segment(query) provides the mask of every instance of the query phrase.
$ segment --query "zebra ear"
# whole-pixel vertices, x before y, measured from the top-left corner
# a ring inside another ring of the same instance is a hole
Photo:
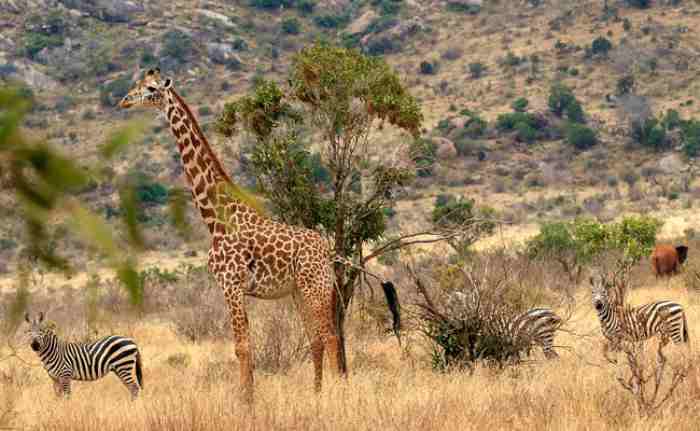
[[[589,281],[591,285],[591,286],[595,286],[595,280],[593,276],[590,276]]]
[[[38,323],[42,323],[44,319],[44,314],[43,312],[39,312]]]
[[[29,317],[29,312],[25,312],[24,317],[24,318],[27,323],[31,323],[30,316]]]

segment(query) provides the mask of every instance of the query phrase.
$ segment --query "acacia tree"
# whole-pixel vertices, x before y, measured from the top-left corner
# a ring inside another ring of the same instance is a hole
[[[333,239],[336,254],[362,265],[381,255],[418,242],[432,242],[444,239],[446,235],[440,234],[426,239],[424,231],[382,242],[386,224],[385,210],[393,205],[393,190],[408,183],[415,174],[415,167],[407,153],[403,158],[402,148],[385,146],[372,138],[372,132],[387,123],[408,134],[404,139],[411,140],[418,136],[423,117],[416,99],[410,95],[394,70],[380,59],[363,55],[359,51],[318,43],[300,51],[293,59],[286,89],[270,81],[260,81],[251,94],[226,105],[217,122],[217,130],[226,137],[232,137],[240,128],[253,138],[251,167],[259,188],[269,199],[274,213],[285,222],[325,231]],[[339,302],[338,315],[341,338],[346,309],[350,303],[360,271],[337,263],[335,273],[338,290],[342,298]],[[319,155],[313,154],[305,134],[318,138]],[[368,242],[377,246],[368,253],[362,253]]]

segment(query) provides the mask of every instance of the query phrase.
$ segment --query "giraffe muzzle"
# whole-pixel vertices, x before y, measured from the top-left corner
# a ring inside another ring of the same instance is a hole
[[[125,109],[130,107],[134,104],[131,97],[128,95],[127,95],[120,101],[119,106],[121,108]]]

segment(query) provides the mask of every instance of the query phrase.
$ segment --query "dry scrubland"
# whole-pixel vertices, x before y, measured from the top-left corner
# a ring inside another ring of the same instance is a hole
[[[93,383],[74,383],[71,401],[56,400],[49,379],[26,344],[21,343],[22,325],[13,339],[20,359],[11,356],[0,363],[0,406],[5,412],[0,427],[51,430],[113,430],[160,429],[183,430],[253,429],[424,429],[428,430],[487,429],[697,429],[698,403],[689,397],[689,386],[684,382],[668,403],[650,419],[639,419],[633,398],[619,386],[614,377],[621,371],[603,363],[599,348],[601,337],[586,284],[576,289],[574,310],[564,332],[556,340],[562,359],[546,363],[538,350],[533,361],[504,373],[481,367],[474,372],[436,373],[430,366],[430,345],[415,330],[411,303],[417,300],[406,279],[397,273],[407,326],[403,349],[385,331],[386,317],[379,291],[373,300],[358,301],[348,328],[350,376],[346,382],[328,379],[320,396],[312,392],[312,369],[301,334],[301,327],[288,301],[252,301],[251,316],[257,363],[255,408],[250,410],[238,400],[238,369],[219,291],[198,268],[171,284],[165,276],[150,276],[143,310],[134,312],[117,286],[104,281],[94,284],[98,289],[52,288],[37,282],[31,295],[32,309],[46,309],[64,334],[77,340],[89,335],[88,325],[101,334],[116,332],[134,337],[141,347],[144,359],[145,387],[142,398],[133,403],[114,375]],[[631,302],[637,304],[666,297],[686,305],[695,359],[700,335],[700,299],[687,289],[682,275],[668,281],[655,281],[645,263],[634,270]],[[561,275],[542,266],[536,271],[546,279],[561,279]],[[7,294],[1,299],[6,311],[12,298]],[[0,357],[8,356],[7,342],[3,341]],[[547,284],[560,288],[563,282]]]

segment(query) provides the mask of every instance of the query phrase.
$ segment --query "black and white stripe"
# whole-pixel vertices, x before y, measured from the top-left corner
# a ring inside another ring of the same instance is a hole
[[[521,314],[510,320],[508,327],[510,334],[517,339],[529,339],[531,345],[534,344],[541,347],[546,358],[550,359],[557,358],[558,355],[553,348],[555,334],[561,325],[561,318],[550,309],[546,308],[533,308]]]
[[[546,358],[551,359],[559,357],[554,348],[554,340],[557,330],[561,327],[562,319],[552,310],[548,308],[533,308],[514,316],[502,310],[490,310],[492,321],[500,326],[518,344],[524,343],[530,346],[536,345],[541,347]],[[478,295],[474,294],[470,295],[460,292],[453,292],[447,304],[448,308],[459,317],[464,318],[469,315],[469,311],[480,313],[486,312],[478,304]],[[530,351],[528,347],[527,351],[528,355]]]
[[[73,343],[60,340],[54,332],[52,327],[43,322],[43,313],[39,313],[38,319],[30,320],[29,315],[25,314],[25,319],[30,325],[28,332],[31,340],[29,345],[36,352],[54,383],[54,388],[57,395],[70,396],[71,389],[70,385],[72,380],[85,381],[92,381],[103,377],[110,372],[114,372],[131,393],[132,398],[136,398],[143,387],[141,356],[137,346],[132,339],[116,335],[108,336],[93,342],[83,343]]]
[[[613,347],[618,345],[623,340],[636,342],[645,340],[658,335],[665,341],[671,340],[675,343],[689,343],[687,319],[682,306],[674,301],[658,301],[635,307],[629,307],[624,304],[624,293],[621,288],[609,283],[602,277],[595,278],[591,277],[590,281],[592,288],[592,302],[599,319],[603,335],[612,343]]]

